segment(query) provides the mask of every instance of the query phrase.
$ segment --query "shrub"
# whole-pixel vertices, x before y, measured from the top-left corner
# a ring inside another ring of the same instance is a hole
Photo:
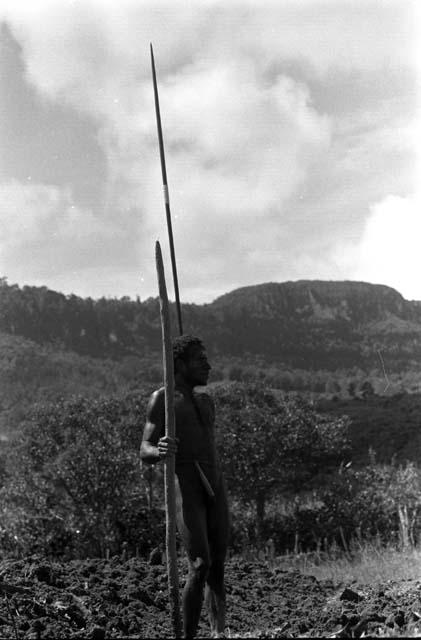
[[[24,553],[36,551],[82,555],[104,556],[106,552],[119,553],[124,545],[134,551],[136,547],[148,547],[157,532],[156,514],[148,507],[146,486],[141,473],[138,454],[145,417],[146,397],[140,398],[137,394],[121,399],[90,400],[83,397],[39,407],[34,413],[15,444],[7,461],[7,480],[2,490],[1,537],[3,547],[16,549]]]
[[[263,535],[266,503],[275,495],[288,495],[302,489],[303,485],[340,458],[347,449],[347,420],[340,418],[317,414],[311,406],[298,398],[285,398],[268,390],[264,385],[237,384],[218,387],[215,392],[217,423],[219,427],[217,433],[220,453],[230,492],[244,503],[254,505],[256,517],[258,535]]]

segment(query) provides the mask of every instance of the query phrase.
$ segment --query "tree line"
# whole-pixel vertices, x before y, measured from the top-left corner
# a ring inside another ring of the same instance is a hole
[[[81,354],[97,357],[120,357],[128,353],[134,352],[141,354],[154,348],[159,348],[159,312],[158,301],[151,299],[143,302],[125,297],[119,299],[101,298],[97,300],[59,293],[44,287],[9,285],[6,278],[0,278],[0,330],[13,335],[23,336],[41,344],[49,343]]]

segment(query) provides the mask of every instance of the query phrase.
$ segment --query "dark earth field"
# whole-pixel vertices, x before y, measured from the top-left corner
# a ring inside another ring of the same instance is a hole
[[[0,638],[93,638],[148,638],[171,637],[165,565],[155,565],[137,558],[123,562],[118,558],[62,562],[50,562],[32,557],[24,560],[4,560],[0,562]],[[227,637],[359,637],[363,635],[414,635],[421,626],[421,581],[388,582],[382,585],[372,586],[334,584],[329,581],[317,581],[314,577],[279,568],[264,561],[250,562],[237,557],[227,561]],[[200,628],[200,637],[210,637],[206,617],[203,612]],[[180,560],[180,579],[183,584],[186,566]]]

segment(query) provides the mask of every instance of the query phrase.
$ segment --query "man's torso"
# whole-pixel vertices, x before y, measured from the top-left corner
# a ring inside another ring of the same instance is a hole
[[[192,398],[184,395],[176,389],[175,396],[176,437],[178,438],[178,450],[176,459],[176,463],[179,464],[196,460],[206,464],[217,465],[217,458],[215,444],[213,403],[207,394],[194,394]]]
[[[190,484],[193,478],[198,479],[200,484],[199,472],[195,465],[199,464],[214,492],[218,491],[221,481],[221,472],[215,442],[214,406],[210,397],[204,393],[184,394],[176,388],[174,397],[175,405],[176,435],[178,439],[176,461],[176,472],[181,485]]]

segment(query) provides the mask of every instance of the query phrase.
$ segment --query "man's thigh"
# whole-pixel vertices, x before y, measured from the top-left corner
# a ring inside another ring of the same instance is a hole
[[[188,556],[189,560],[193,561],[201,557],[208,565],[209,561],[209,551],[207,519],[206,497],[199,481],[194,476],[190,479],[180,478],[177,489],[177,524],[179,533]]]
[[[227,496],[224,484],[222,484],[216,495],[216,499],[208,508],[207,528],[209,545],[211,557],[224,557],[227,551],[230,529],[230,519],[228,505]]]

